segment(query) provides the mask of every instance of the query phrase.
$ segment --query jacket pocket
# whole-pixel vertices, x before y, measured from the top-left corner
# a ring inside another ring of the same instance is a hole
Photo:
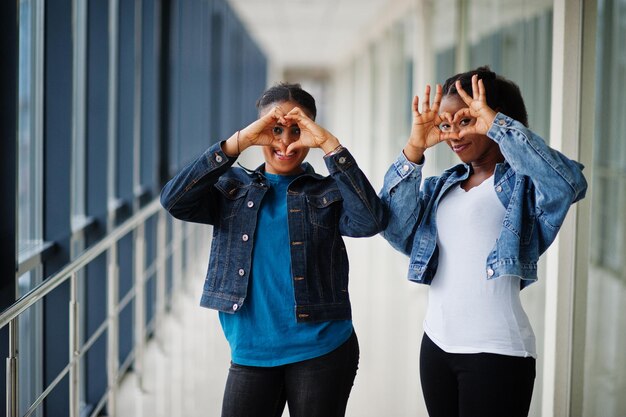
[[[320,195],[308,195],[307,197],[309,216],[311,223],[317,226],[327,229],[336,228],[338,225],[338,217],[340,212],[343,199],[338,189],[332,189]]]
[[[216,183],[215,188],[221,193],[224,198],[221,199],[220,210],[220,216],[222,220],[229,219],[237,215],[241,207],[249,188],[245,186],[241,182],[230,179],[221,179]]]

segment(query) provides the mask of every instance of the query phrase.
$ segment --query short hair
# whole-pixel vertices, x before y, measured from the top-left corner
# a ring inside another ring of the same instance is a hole
[[[467,72],[457,74],[447,79],[443,86],[443,95],[459,95],[454,82],[459,80],[463,89],[471,96],[472,88],[471,79],[475,74],[482,80],[485,87],[487,99],[487,103],[491,108],[504,114],[520,122],[524,125],[528,127],[528,116],[525,104],[518,85],[492,71],[487,65],[486,65]]]
[[[293,83],[293,84],[281,82],[267,89],[257,101],[256,106],[259,111],[263,108],[273,103],[292,101],[296,102],[304,110],[309,113],[314,121],[317,113],[315,100],[309,93],[302,89],[300,83]]]

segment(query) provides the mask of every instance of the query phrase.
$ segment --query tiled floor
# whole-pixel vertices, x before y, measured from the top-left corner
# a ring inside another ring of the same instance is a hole
[[[361,354],[359,369],[348,406],[347,417],[418,417],[426,415],[418,380],[418,351],[426,298],[426,288],[406,282],[406,259],[384,247],[379,249],[382,239],[376,236],[374,243],[359,239],[352,239],[347,242],[351,258],[351,282],[350,286],[355,326],[359,338]],[[222,394],[229,363],[229,350],[221,330],[216,312],[199,307],[197,292],[203,284],[199,277],[197,282],[188,284],[193,289],[176,297],[172,314],[165,318],[156,338],[147,345],[144,364],[143,391],[139,387],[139,380],[136,374],[130,374],[124,380],[117,398],[117,417],[216,417],[220,415]]]
[[[123,381],[118,397],[116,417],[204,417],[219,416],[222,392],[229,362],[229,351],[220,329],[216,313],[198,307],[198,298],[187,294],[180,294],[175,300],[173,313],[166,317],[156,337],[148,344],[145,355],[144,372],[141,389],[137,373],[130,373]]]

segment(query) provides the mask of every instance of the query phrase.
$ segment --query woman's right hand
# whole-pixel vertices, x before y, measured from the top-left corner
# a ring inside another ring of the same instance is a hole
[[[237,156],[251,146],[272,146],[287,151],[284,143],[273,133],[273,129],[278,125],[288,126],[287,122],[284,118],[285,115],[279,106],[275,106],[266,113],[243,129],[233,134],[223,145],[223,151],[230,156]]]
[[[419,109],[419,97],[415,96],[412,103],[413,122],[409,139],[404,149],[405,156],[411,161],[418,164],[422,159],[425,150],[445,140],[445,136],[439,128],[440,123],[444,120],[445,115],[439,116],[439,109],[442,98],[442,87],[437,83],[435,96],[432,107],[430,103],[430,85],[426,86],[421,112]]]

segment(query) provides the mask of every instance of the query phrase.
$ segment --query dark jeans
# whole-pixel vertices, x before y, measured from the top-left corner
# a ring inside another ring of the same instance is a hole
[[[338,348],[328,354],[312,359],[276,367],[254,367],[231,364],[225,390],[222,409],[222,417],[281,417],[286,402],[291,417],[344,417],[347,402],[357,371],[359,356],[359,345],[354,331],[350,338]]]
[[[427,409],[430,417],[527,417],[530,405],[535,377],[535,359],[531,357],[518,357],[486,353],[468,354],[460,354],[448,353],[442,350],[424,334],[421,346],[420,363],[420,378]]]

